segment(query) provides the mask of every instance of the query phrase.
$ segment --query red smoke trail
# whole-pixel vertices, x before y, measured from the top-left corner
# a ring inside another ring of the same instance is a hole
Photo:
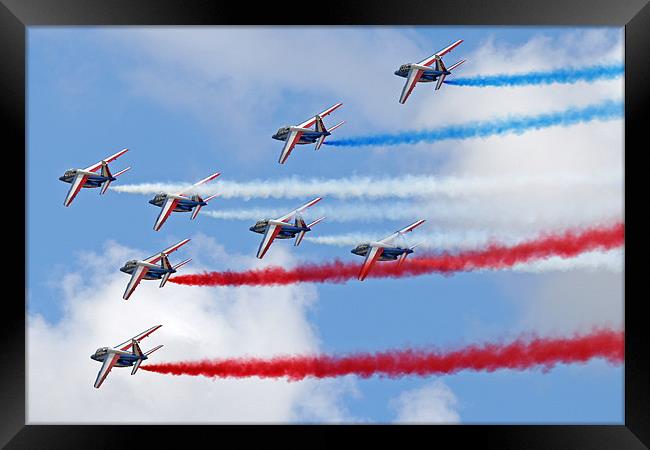
[[[140,369],[164,374],[232,378],[256,377],[265,378],[286,378],[292,381],[302,380],[307,377],[322,378],[343,376],[352,374],[365,378],[377,375],[395,378],[410,375],[420,376],[453,374],[462,370],[485,371],[490,372],[500,369],[522,370],[540,366],[545,370],[549,370],[559,363],[584,363],[594,358],[603,358],[612,364],[621,364],[624,359],[624,332],[604,329],[568,338],[538,338],[528,339],[520,338],[508,344],[492,343],[470,346],[462,349],[450,351],[396,350],[377,353],[361,353],[338,357],[325,355],[276,357],[271,359],[241,358],[153,364],[142,365]]]
[[[501,269],[511,267],[516,264],[556,256],[566,258],[573,257],[583,252],[597,250],[607,250],[621,246],[624,242],[624,224],[618,223],[612,226],[598,227],[581,230],[569,230],[562,233],[542,235],[538,238],[509,247],[498,244],[493,244],[481,250],[463,252],[454,254],[446,253],[425,255],[408,259],[399,267],[395,263],[379,262],[371,269],[368,278],[396,278],[435,273],[448,274],[459,271],[469,271],[479,269]],[[204,286],[255,286],[284,285],[303,282],[334,283],[341,283],[357,278],[360,268],[360,263],[346,263],[336,260],[332,263],[318,264],[306,264],[294,268],[270,267],[239,272],[224,271],[176,276],[168,281],[178,284]]]

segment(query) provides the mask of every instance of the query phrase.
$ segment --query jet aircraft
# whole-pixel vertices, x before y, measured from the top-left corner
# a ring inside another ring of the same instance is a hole
[[[193,211],[190,220],[195,219],[202,207],[207,205],[210,200],[216,197],[216,195],[203,199],[200,195],[196,194],[189,196],[185,192],[191,192],[193,188],[205,183],[219,176],[219,171],[201,180],[185,190],[181,192],[173,194],[167,193],[158,193],[149,203],[162,208],[154,225],[154,230],[158,231],[172,212],[188,212]]]
[[[331,113],[342,105],[342,103],[338,103],[302,123],[298,125],[281,127],[272,137],[273,139],[285,141],[285,144],[283,148],[278,162],[283,165],[296,144],[311,144],[315,143],[315,150],[319,150],[326,137],[330,135],[332,131],[344,124],[346,122],[341,122],[327,130],[322,119]],[[310,128],[315,124],[315,129]]]
[[[318,197],[283,216],[276,219],[267,219],[258,221],[255,225],[250,227],[249,230],[264,235],[263,239],[258,249],[257,258],[261,259],[265,255],[274,239],[291,239],[295,237],[294,246],[298,246],[301,242],[306,232],[309,232],[313,226],[325,219],[325,217],[320,218],[307,225],[302,216],[301,212],[312,206],[323,198]],[[294,218],[294,224],[289,223]]]
[[[394,240],[399,237],[402,237],[404,233],[411,231],[420,225],[426,221],[422,219],[402,229],[379,241],[360,244],[351,251],[354,254],[366,257],[358,277],[361,282],[365,279],[370,269],[377,260],[382,261],[390,261],[399,260],[397,265],[401,265],[409,254],[413,253],[413,249],[418,245],[415,245],[410,247],[406,246],[395,245]]]
[[[90,356],[92,360],[103,362],[93,387],[99,388],[102,384],[113,367],[133,367],[131,375],[135,374],[143,361],[148,359],[148,355],[164,346],[160,344],[146,352],[142,352],[139,345],[140,341],[148,336],[161,327],[163,325],[157,325],[126,341],[113,347],[106,347],[98,348],[94,354]]]
[[[442,85],[445,78],[456,68],[466,61],[462,60],[447,68],[441,58],[463,42],[463,40],[458,40],[452,44],[418,63],[402,64],[398,70],[394,72],[396,75],[407,79],[400,96],[399,103],[404,104],[418,82],[430,82],[437,81],[435,90],[439,90]],[[431,66],[435,61],[435,67]]]
[[[181,267],[192,260],[188,259],[172,267],[167,256],[191,240],[185,239],[162,251],[144,260],[128,260],[120,270],[125,273],[132,275],[122,298],[127,301],[135,289],[142,279],[151,280],[161,280],[159,287],[162,288],[166,283],[170,275],[174,273]],[[160,265],[156,264],[160,261]]]
[[[118,176],[132,168],[128,167],[113,175],[109,170],[108,163],[113,161],[128,151],[128,149],[123,149],[115,154],[104,159],[99,162],[84,169],[70,169],[65,172],[63,176],[59,177],[59,180],[72,184],[64,201],[64,206],[68,207],[82,188],[96,188],[101,186],[100,195],[105,193],[112,181],[116,180]],[[101,167],[101,173],[97,172]]]

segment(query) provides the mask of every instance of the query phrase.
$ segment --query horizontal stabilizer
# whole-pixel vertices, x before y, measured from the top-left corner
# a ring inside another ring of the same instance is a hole
[[[401,255],[400,256],[398,260],[398,267],[400,267],[403,263],[408,255],[406,252]]]
[[[339,127],[346,123],[346,121],[342,121],[328,129],[329,132],[331,132],[338,128]]]
[[[465,62],[467,60],[462,60],[456,63],[450,67],[449,66],[448,71],[452,71],[459,66]]]
[[[200,211],[203,205],[202,205],[198,204],[200,205],[195,206],[190,218],[190,220],[194,220]]]
[[[143,360],[144,359],[138,359],[134,364],[131,374],[132,375],[134,375],[137,371],[139,367]]]
[[[324,220],[327,217],[323,216],[306,226],[309,228],[310,228]]]
[[[147,356],[159,349],[163,347],[163,345],[159,345],[151,349],[146,352],[145,351],[145,356]]]
[[[179,263],[172,268],[175,270],[176,270],[183,266],[192,260],[192,258],[189,258]]]
[[[171,274],[171,272],[166,272],[161,279],[161,284],[160,282],[159,288],[165,287],[164,286],[169,278]]]

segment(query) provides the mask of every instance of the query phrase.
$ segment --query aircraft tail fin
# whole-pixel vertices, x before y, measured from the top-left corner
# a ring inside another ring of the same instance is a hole
[[[111,174],[107,164],[104,162],[102,162],[102,176],[110,177],[104,184],[100,192],[100,195],[103,195],[107,190],[109,186],[112,182],[114,180],[110,179],[111,178],[116,178],[127,171],[131,169],[131,167],[128,167],[119,172],[114,175]]]
[[[298,219],[296,219],[296,225],[308,228],[310,228],[325,219],[325,217],[321,217],[308,225],[305,225],[305,221],[301,218],[301,224],[298,224]],[[305,235],[306,231],[302,230],[304,231],[301,231],[297,234],[295,239],[294,246],[299,246],[302,241]]]
[[[316,116],[315,117],[315,127],[316,131],[320,132],[324,132],[327,131],[321,117],[318,115]]]
[[[305,228],[307,227],[306,223],[302,217],[302,216],[297,215],[295,219],[295,226],[298,227]],[[302,230],[297,233],[296,236],[294,243],[294,246],[298,246],[302,240],[306,232],[306,231]]]
[[[188,259],[184,261],[183,261],[172,267],[170,267],[171,269],[170,271],[164,274],[161,280],[159,287],[160,288],[164,287],[170,276],[173,273],[179,268],[191,261],[191,258]]]
[[[197,216],[201,209],[203,205],[199,204],[194,207],[194,208],[191,215],[190,220],[194,220]],[[192,200],[199,202],[203,202],[204,201],[201,196],[197,195],[196,195],[192,197]]]
[[[106,161],[102,161],[101,166],[101,175],[104,177],[112,177],[108,164],[107,165]]]
[[[195,206],[191,216],[189,220],[194,220],[197,216],[204,205],[198,204],[200,205]],[[204,199],[198,195],[194,196],[193,200],[200,202],[208,202],[217,196],[216,194]]]
[[[442,67],[442,70],[449,72],[450,72],[465,62],[467,60],[461,60],[456,63],[448,68],[445,68],[443,63]],[[437,82],[435,88],[435,90],[439,90],[444,82],[445,79],[447,75],[443,73],[438,77]]]
[[[322,135],[317,139],[316,143],[315,150],[319,150],[323,143],[326,137],[326,135]],[[339,127],[345,123],[345,121],[343,121],[335,125],[328,130],[326,130],[323,125],[323,130],[330,133],[334,130]]]
[[[139,343],[136,339],[132,339],[132,350],[133,354],[139,357],[143,355],[143,353],[139,345]]]
[[[398,259],[398,267],[399,267],[403,264],[407,257],[409,253],[404,252]],[[411,250],[415,249],[417,246],[421,245],[421,242],[409,247],[410,251]]]

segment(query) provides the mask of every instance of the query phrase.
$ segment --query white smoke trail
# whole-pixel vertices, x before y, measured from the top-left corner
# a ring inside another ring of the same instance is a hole
[[[464,250],[484,247],[493,242],[508,245],[514,245],[530,238],[530,234],[520,234],[516,236],[511,234],[498,236],[486,231],[476,230],[464,230],[455,232],[417,232],[412,236],[404,237],[405,242],[399,244],[404,245],[413,245],[417,243],[419,248],[445,251],[450,250]],[[376,241],[392,234],[395,230],[389,231],[385,230],[380,232],[364,233],[348,233],[339,235],[307,236],[304,239],[316,244],[327,245],[339,247],[350,247],[362,243]]]
[[[618,192],[605,193],[595,202],[585,201],[581,206],[580,214],[576,215],[575,202],[559,202],[541,209],[536,203],[523,198],[515,207],[511,204],[505,207],[501,206],[499,201],[487,201],[480,199],[473,201],[439,201],[417,204],[410,202],[392,202],[327,204],[323,201],[305,213],[306,219],[325,215],[327,223],[338,222],[374,223],[381,221],[410,222],[422,218],[435,222],[437,226],[466,228],[470,226],[476,227],[477,219],[482,230],[499,230],[503,233],[515,230],[536,230],[560,229],[592,224],[603,220],[622,216],[622,198]],[[251,221],[279,217],[287,213],[298,205],[293,204],[282,207],[256,207],[246,208],[202,210],[201,214],[217,219]]]
[[[320,196],[341,199],[365,198],[370,199],[423,197],[438,196],[458,197],[479,194],[490,194],[505,191],[515,191],[523,187],[554,188],[565,188],[573,186],[583,186],[621,184],[622,180],[620,173],[604,173],[585,176],[573,174],[563,174],[515,177],[487,177],[477,178],[418,176],[411,175],[395,178],[356,177],[333,179],[304,179],[293,177],[277,181],[254,180],[249,182],[239,182],[224,180],[218,180],[212,184],[196,187],[190,192],[202,195],[217,195],[224,199],[283,198],[292,199]],[[141,184],[117,185],[111,187],[115,192],[150,195],[160,192],[180,192],[189,187],[190,183],[145,183]]]
[[[575,270],[600,271],[606,271],[620,273],[624,270],[624,258],[622,249],[617,249],[604,252],[600,251],[586,252],[573,258],[552,257],[547,259],[523,264],[518,264],[509,269],[516,272],[537,273],[560,271],[564,272]]]

